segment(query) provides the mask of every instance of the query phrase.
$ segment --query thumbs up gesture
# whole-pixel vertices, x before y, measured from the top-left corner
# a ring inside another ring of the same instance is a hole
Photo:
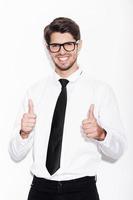
[[[21,120],[21,129],[20,134],[23,139],[27,138],[28,137],[30,133],[33,129],[35,127],[36,121],[36,115],[34,113],[34,108],[33,103],[31,99],[29,99],[28,104],[28,111],[26,114],[25,112]]]
[[[97,122],[97,121],[94,115],[94,104],[91,104],[88,114],[87,119],[86,119],[82,121],[82,127],[85,134],[88,138],[95,139],[101,141],[105,139],[106,135],[106,131],[101,127],[99,125]]]

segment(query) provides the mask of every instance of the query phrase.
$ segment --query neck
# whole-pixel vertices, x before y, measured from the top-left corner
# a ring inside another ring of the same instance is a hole
[[[57,68],[55,68],[55,71],[60,77],[65,78],[69,77],[69,76],[79,69],[79,67],[77,66],[75,67],[65,71],[61,70],[60,70]]]

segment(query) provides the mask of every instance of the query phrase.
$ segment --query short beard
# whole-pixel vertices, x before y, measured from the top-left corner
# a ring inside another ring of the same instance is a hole
[[[75,63],[77,61],[77,57],[73,62],[74,63],[70,63],[72,64],[66,67],[67,68],[62,68],[58,65],[55,63],[54,63],[57,68],[61,71],[66,71],[70,69],[71,67],[72,69],[72,67]]]

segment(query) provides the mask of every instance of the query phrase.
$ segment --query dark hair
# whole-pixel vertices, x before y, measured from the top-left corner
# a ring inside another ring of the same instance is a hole
[[[66,33],[66,32],[71,34],[76,41],[80,39],[80,30],[78,25],[72,20],[68,18],[63,17],[59,17],[59,18],[54,19],[50,24],[45,27],[44,32],[44,38],[48,45],[50,43],[51,35],[51,34],[55,32]]]

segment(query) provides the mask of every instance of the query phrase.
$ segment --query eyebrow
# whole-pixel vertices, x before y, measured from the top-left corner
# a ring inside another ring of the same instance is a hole
[[[69,42],[60,43],[56,42],[52,43],[49,43],[49,45],[54,44],[60,44],[58,45],[69,43],[74,43],[78,41],[67,41]]]

